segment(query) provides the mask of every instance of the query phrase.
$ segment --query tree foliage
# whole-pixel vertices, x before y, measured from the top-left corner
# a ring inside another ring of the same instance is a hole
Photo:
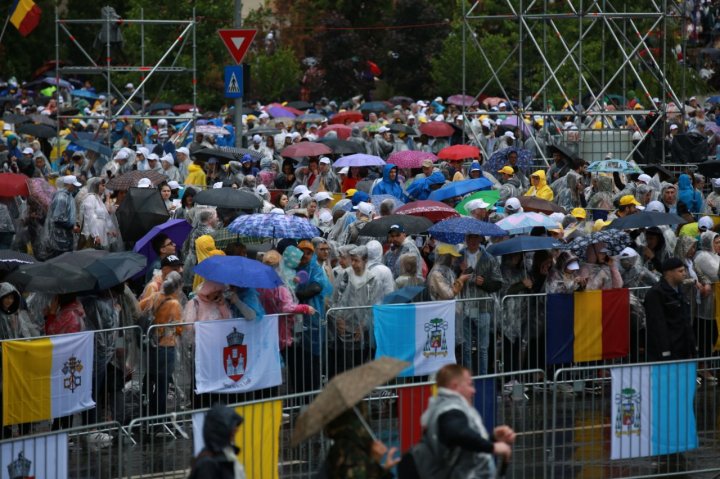
[[[265,102],[270,102],[281,99],[288,98],[298,90],[298,80],[301,72],[299,63],[293,51],[289,48],[280,48],[272,54],[261,54],[255,55],[251,62],[252,97],[261,99]]]

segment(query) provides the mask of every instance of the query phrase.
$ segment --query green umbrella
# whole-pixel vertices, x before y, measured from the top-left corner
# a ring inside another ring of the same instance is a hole
[[[469,196],[464,199],[455,207],[456,211],[462,215],[469,216],[469,212],[465,209],[465,205],[470,201],[477,199],[482,199],[486,203],[493,205],[499,200],[500,196],[500,192],[497,190],[486,190],[482,191],[479,191]]]

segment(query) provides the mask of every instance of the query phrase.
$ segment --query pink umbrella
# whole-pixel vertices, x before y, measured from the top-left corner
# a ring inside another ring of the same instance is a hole
[[[496,106],[503,102],[508,102],[504,99],[499,97],[488,97],[483,100],[485,104],[491,107]]]
[[[507,125],[515,127],[520,127],[524,135],[527,137],[531,135],[530,129],[523,119],[515,115],[511,115],[501,122],[501,125]]]
[[[346,125],[340,124],[334,124],[323,128],[319,131],[319,135],[321,138],[326,136],[329,131],[336,131],[338,139],[345,140],[351,136],[352,127]]]
[[[432,122],[425,123],[420,126],[420,132],[429,136],[436,137],[447,137],[452,136],[455,131],[451,125],[445,122],[439,121],[430,121]]]
[[[477,105],[477,100],[473,96],[458,94],[450,96],[447,100],[447,103],[452,104],[459,106],[473,106]]]
[[[332,149],[325,145],[320,143],[309,142],[305,141],[306,142],[300,142],[289,146],[282,150],[281,156],[285,157],[296,158],[308,156],[316,156],[332,154]]]
[[[437,156],[429,152],[407,150],[393,153],[388,157],[387,162],[388,163],[394,164],[400,168],[421,168],[423,160],[430,159],[433,163],[439,160]]]
[[[450,218],[459,217],[459,213],[453,208],[447,204],[436,201],[428,200],[424,200],[420,201],[415,201],[402,206],[394,211],[394,214],[400,214],[425,217],[431,221],[436,222]]]

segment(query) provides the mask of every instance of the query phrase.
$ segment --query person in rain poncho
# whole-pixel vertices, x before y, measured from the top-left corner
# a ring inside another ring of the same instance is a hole
[[[502,310],[500,325],[502,329],[504,343],[503,348],[505,366],[511,371],[520,370],[524,361],[523,352],[523,345],[527,344],[529,331],[529,304],[527,298],[520,297],[507,299]],[[503,283],[499,293],[499,297],[530,293],[532,290],[533,284],[525,265],[524,253],[513,253],[502,256],[500,267]]]
[[[547,184],[544,170],[538,170],[531,175],[531,187],[526,191],[525,196],[534,196],[549,201],[553,201],[554,194],[551,188]]]
[[[70,175],[62,178],[61,184],[63,185],[53,196],[48,212],[45,225],[49,253],[51,257],[57,256],[65,252],[73,251],[73,233],[76,227],[77,217],[76,206],[75,201],[72,195],[76,188],[81,186],[76,177]]]
[[[105,191],[105,180],[101,178],[92,178],[88,180],[87,189],[87,194],[80,206],[80,214],[81,234],[85,237],[86,241],[87,247],[91,247],[107,249],[111,240],[119,235],[112,218],[111,212],[113,208],[109,202],[106,202]]]
[[[677,199],[685,204],[690,212],[696,214],[702,212],[704,204],[702,194],[694,188],[691,177],[686,174],[680,174],[678,181],[678,188]]]
[[[586,279],[578,275],[580,268],[578,258],[568,251],[562,251],[558,256],[553,266],[549,272],[545,284],[545,290],[548,294],[553,293],[571,293],[583,290],[586,284]]]
[[[593,179],[593,182],[595,186],[595,190],[588,200],[588,209],[598,209],[611,210],[614,208],[613,201],[613,178],[606,176],[599,176]]]
[[[197,263],[196,246],[196,240],[202,236],[207,235],[212,236],[218,221],[217,212],[213,209],[203,209],[198,212],[195,207],[195,218],[194,227],[191,231],[183,246],[182,255],[184,259],[184,267],[183,271],[185,286],[189,288],[198,285],[194,281],[194,268]]]
[[[402,201],[407,201],[407,198],[399,181],[398,176],[398,169],[396,165],[390,164],[386,164],[383,168],[383,175],[382,180],[375,185],[372,191],[372,195],[378,195],[382,194],[387,195],[391,195]]]
[[[501,185],[499,189],[500,193],[500,201],[503,202],[510,198],[518,198],[522,193],[522,182],[515,174],[514,169],[510,166],[506,165],[497,172],[500,177],[500,181]]]
[[[234,410],[222,404],[215,404],[205,416],[203,427],[203,438],[205,446],[194,460],[189,479],[245,479],[246,475],[243,467],[237,457],[239,450],[234,444],[234,439],[243,420]]]
[[[584,190],[583,179],[581,175],[574,171],[569,171],[565,177],[561,178],[554,183],[554,188],[557,193],[555,199],[557,204],[567,210],[571,210],[577,207],[584,207],[586,203],[583,193]]]
[[[660,274],[656,272],[651,271],[643,264],[637,251],[631,247],[627,247],[620,252],[616,259],[619,263],[618,269],[623,280],[623,287],[632,288],[651,286],[660,280]]]
[[[436,171],[426,178],[416,179],[408,188],[406,193],[410,200],[426,200],[434,190],[441,188],[445,182],[445,177],[441,172]]]
[[[195,242],[195,249],[197,257],[197,264],[199,264],[206,259],[212,256],[216,256],[218,255],[225,256],[225,253],[221,250],[217,249],[215,245],[215,241],[213,237],[209,235],[202,235]],[[203,278],[195,273],[192,288],[194,290],[203,282]]]
[[[30,319],[26,310],[22,308],[22,300],[20,294],[11,283],[0,283],[0,340],[28,338],[39,336],[40,332]]]
[[[598,290],[620,288],[623,286],[622,278],[614,262],[613,258],[609,256],[609,251],[604,243],[596,243],[588,246],[586,262],[582,265],[579,275],[587,280],[586,286],[587,290]]]
[[[188,166],[188,173],[185,178],[185,185],[195,185],[205,188],[207,185],[207,180],[206,175],[199,163],[195,162]]]
[[[395,282],[392,271],[388,267],[383,264],[383,248],[379,241],[375,240],[371,240],[366,245],[368,253],[367,267],[376,277],[381,286],[382,294],[383,297],[395,291]]]
[[[708,214],[712,214],[715,215],[720,214],[720,178],[711,178],[712,191],[707,197],[705,201],[705,207],[704,211]]]

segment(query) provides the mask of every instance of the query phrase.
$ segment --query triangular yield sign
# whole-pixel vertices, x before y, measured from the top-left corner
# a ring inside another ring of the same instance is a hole
[[[253,40],[257,33],[257,30],[251,29],[219,29],[218,33],[223,41],[230,54],[237,64],[241,63]]]

